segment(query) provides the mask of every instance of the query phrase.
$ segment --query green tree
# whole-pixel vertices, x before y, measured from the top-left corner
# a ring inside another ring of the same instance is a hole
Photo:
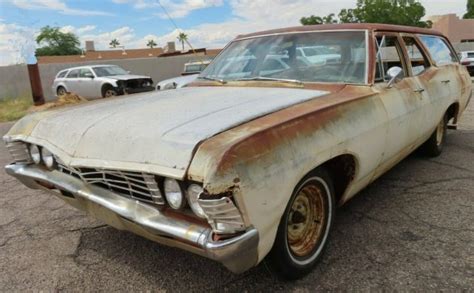
[[[115,47],[120,46],[120,43],[116,38],[112,40],[111,41],[109,44],[112,48],[117,48]]]
[[[338,15],[340,23],[378,23],[404,25],[422,27],[431,27],[431,22],[421,20],[425,15],[425,9],[419,1],[415,0],[357,0],[356,7],[355,9],[342,9]],[[327,18],[334,19],[334,14],[322,18],[324,23],[329,23],[323,20]],[[301,21],[303,25],[312,24],[321,24],[319,23],[311,23],[311,21],[307,21],[304,23]],[[318,19],[318,16],[311,16],[310,19]]]
[[[157,47],[157,43],[153,40],[152,39],[148,41],[146,46],[151,48],[152,50],[156,45]]]
[[[77,36],[72,33],[67,33],[61,32],[59,27],[54,27],[46,26],[41,28],[40,32],[36,39],[37,44],[42,47],[37,48],[35,52],[36,56],[47,56],[70,55],[77,55],[81,54],[81,50],[79,47],[80,43]]]
[[[180,33],[179,34],[177,38],[178,40],[182,45],[182,51],[184,51],[185,43],[186,41],[187,43],[188,37],[186,33],[182,32]]]
[[[466,19],[474,19],[474,0],[468,0],[467,3],[467,12],[464,16],[463,18]]]
[[[308,17],[302,17],[300,20],[301,24],[306,25],[316,25],[323,24],[323,20],[321,17],[313,15],[312,15]]]

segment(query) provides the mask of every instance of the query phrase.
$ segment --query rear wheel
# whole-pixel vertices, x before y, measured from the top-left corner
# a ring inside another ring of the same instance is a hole
[[[319,260],[326,246],[329,233],[333,221],[335,210],[335,206],[333,186],[331,178],[324,169],[317,169],[302,180],[296,187],[280,222],[275,243],[269,255],[268,260],[273,270],[280,276],[286,279],[297,279],[309,273],[314,266]]]
[[[431,136],[424,144],[422,147],[422,152],[426,155],[432,157],[436,157],[441,154],[444,147],[447,131],[448,117],[446,114],[438,124],[435,130]]]
[[[67,93],[66,89],[63,87],[61,86],[57,88],[57,94],[58,98],[60,96],[66,95]]]

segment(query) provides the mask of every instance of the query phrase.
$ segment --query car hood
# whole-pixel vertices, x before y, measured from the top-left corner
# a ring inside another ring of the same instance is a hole
[[[116,80],[123,80],[140,79],[147,79],[151,78],[149,76],[133,75],[118,75],[116,76],[105,76],[105,78],[108,78]]]
[[[41,112],[25,117],[16,124],[7,135],[7,139],[19,139],[45,147],[54,153],[67,165],[142,171],[155,173],[176,178],[183,178],[199,143],[219,133],[254,119],[296,104],[328,94],[329,92],[315,90],[279,88],[205,87],[193,87],[171,91],[157,92],[86,103],[79,106]]]

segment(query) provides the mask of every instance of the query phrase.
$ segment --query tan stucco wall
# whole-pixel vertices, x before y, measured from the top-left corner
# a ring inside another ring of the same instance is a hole
[[[459,43],[463,40],[474,40],[474,19],[461,19],[455,14],[446,14],[448,15],[434,16],[429,18],[433,23],[433,29],[440,31],[444,34],[454,43]]]

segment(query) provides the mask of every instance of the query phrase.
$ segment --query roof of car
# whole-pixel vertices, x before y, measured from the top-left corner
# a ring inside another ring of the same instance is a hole
[[[235,39],[241,39],[260,36],[275,34],[279,34],[295,32],[325,31],[330,30],[364,30],[379,31],[400,32],[420,34],[424,34],[440,36],[445,36],[440,32],[432,29],[428,29],[408,26],[394,25],[385,24],[363,23],[351,23],[349,24],[333,24],[313,25],[292,27],[270,30],[258,32],[253,33],[244,35],[240,35]]]
[[[71,70],[72,70],[84,68],[93,68],[98,67],[111,66],[115,66],[117,65],[109,64],[100,64],[96,65],[86,65],[74,67],[68,68],[60,71]]]

